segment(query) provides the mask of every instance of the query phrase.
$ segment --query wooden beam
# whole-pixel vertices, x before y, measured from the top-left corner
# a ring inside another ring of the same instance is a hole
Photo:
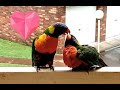
[[[54,72],[47,69],[41,70],[42,71],[37,73],[35,70],[35,68],[31,67],[0,67],[0,84],[39,84],[37,83],[42,84],[119,84],[120,82],[120,67],[104,67],[95,71],[90,71],[89,73],[87,72],[72,72],[70,68],[66,67],[56,67]]]
[[[0,72],[36,72],[36,69],[33,67],[0,67]],[[72,68],[66,67],[54,67],[54,71],[53,71],[49,69],[41,69],[40,73],[41,72],[72,72],[71,69]],[[94,71],[89,71],[92,72],[120,72],[120,67],[103,67],[99,69]]]

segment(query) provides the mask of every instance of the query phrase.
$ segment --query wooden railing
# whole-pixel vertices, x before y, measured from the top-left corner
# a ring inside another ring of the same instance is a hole
[[[41,69],[41,71],[40,72],[36,72],[36,69],[33,67],[0,67],[0,84],[119,84],[120,82],[120,67],[104,67],[100,69],[93,71],[89,71],[89,73],[84,71],[84,72],[81,71],[77,72],[73,72],[72,73],[71,68],[65,67],[55,67],[55,71],[52,71],[48,69]]]

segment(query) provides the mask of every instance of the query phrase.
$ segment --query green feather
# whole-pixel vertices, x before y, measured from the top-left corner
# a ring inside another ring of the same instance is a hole
[[[96,48],[89,46],[79,46],[78,48],[77,46],[78,53],[77,57],[81,60],[83,60],[83,61],[88,63],[92,65],[98,64],[99,66],[99,60],[98,62],[99,57],[99,53],[97,52]]]
[[[48,27],[43,33],[48,34],[46,35],[50,35]]]
[[[44,33],[50,36],[57,38],[59,36],[56,37],[54,33],[55,28],[51,26],[50,26],[42,33]]]

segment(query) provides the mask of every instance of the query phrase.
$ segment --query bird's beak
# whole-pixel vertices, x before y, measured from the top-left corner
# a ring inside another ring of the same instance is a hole
[[[71,39],[71,37],[70,33],[66,33],[65,36],[65,41]],[[65,43],[65,42],[64,41],[64,43]]]
[[[66,33],[65,36],[65,40],[66,42],[67,35]]]
[[[71,30],[67,29],[66,33],[70,33],[70,31]]]
[[[64,34],[65,35],[71,32],[70,31],[68,28]]]
[[[71,34],[69,33],[67,33],[66,38],[67,40],[71,39]]]

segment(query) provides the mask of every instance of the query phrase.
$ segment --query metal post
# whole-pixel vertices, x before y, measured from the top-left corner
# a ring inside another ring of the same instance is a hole
[[[98,19],[98,39],[97,37],[98,41],[98,53],[100,53],[100,19]]]
[[[97,50],[98,48],[98,53],[100,53],[100,19],[102,19],[104,15],[104,12],[101,10],[97,10],[95,14],[96,17],[98,21],[98,39],[97,37],[98,41],[98,45],[96,46],[98,46]]]

